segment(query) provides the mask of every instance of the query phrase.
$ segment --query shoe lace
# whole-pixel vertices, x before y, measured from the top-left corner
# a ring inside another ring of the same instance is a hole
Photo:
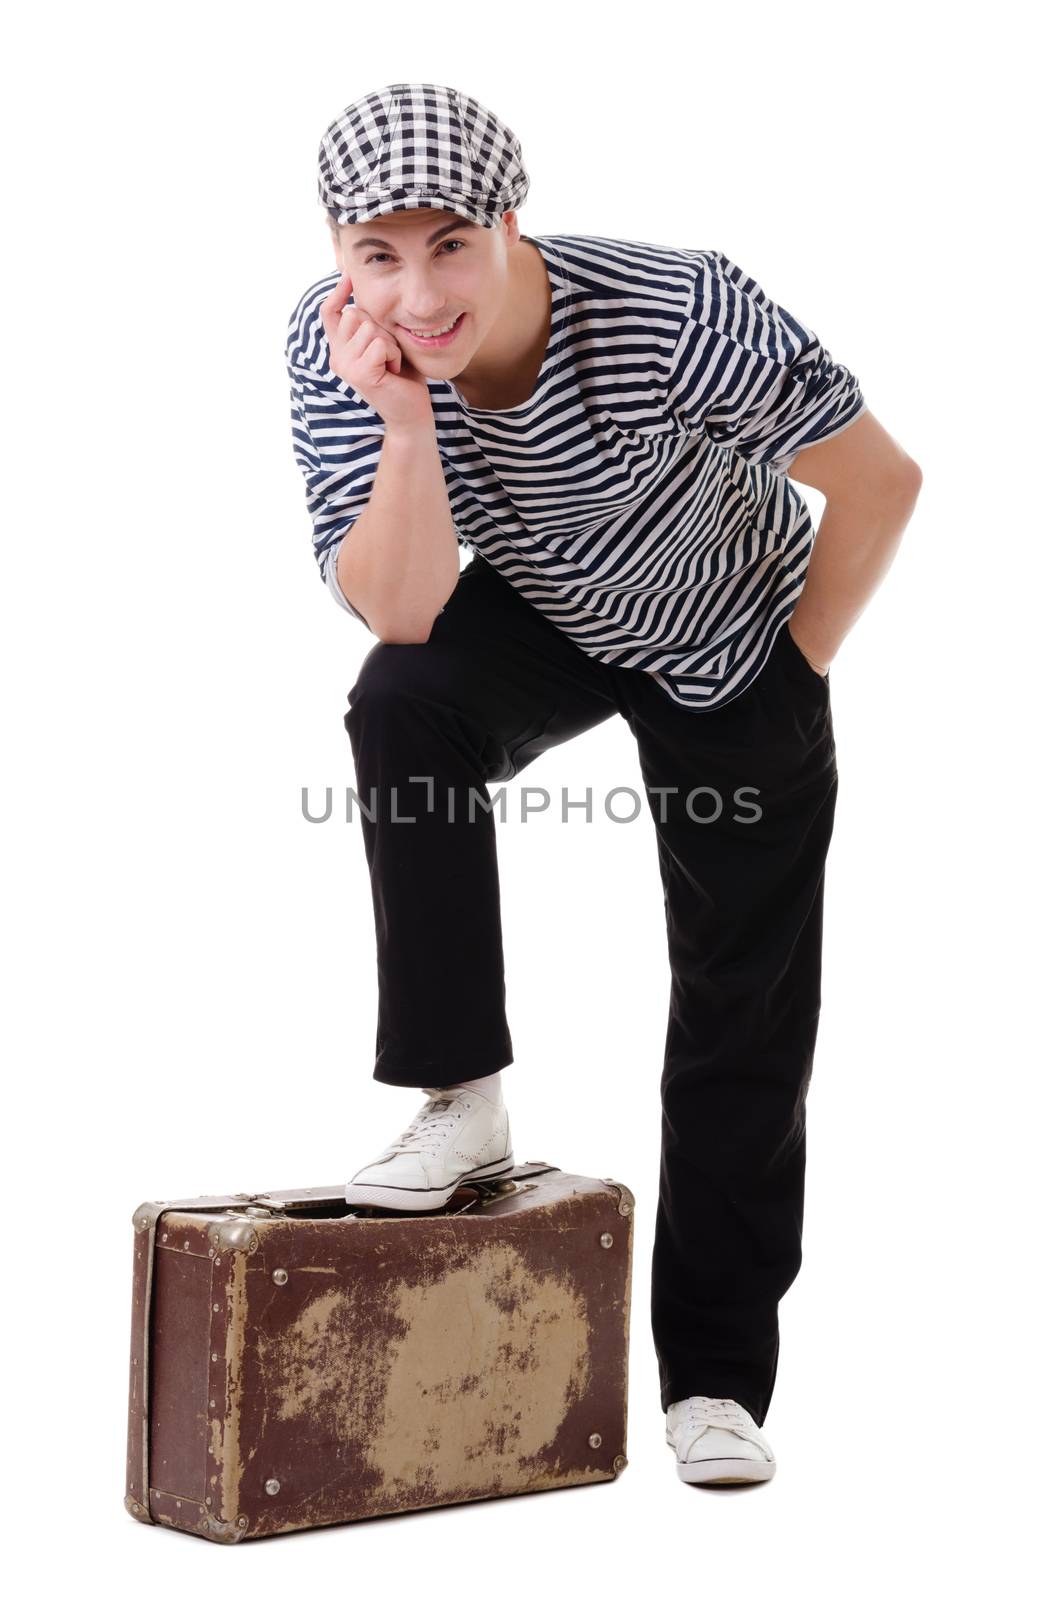
[[[691,1442],[695,1441],[709,1427],[725,1429],[748,1441],[757,1442],[754,1422],[739,1403],[729,1399],[706,1397],[691,1397],[681,1418],[682,1426],[687,1429],[692,1427],[697,1429]]]
[[[457,1094],[448,1089],[428,1088],[422,1091],[429,1097],[425,1105],[421,1107],[409,1125],[394,1143],[387,1148],[394,1154],[412,1151],[429,1150],[435,1151],[443,1137],[452,1129],[463,1113],[454,1109],[458,1102]]]

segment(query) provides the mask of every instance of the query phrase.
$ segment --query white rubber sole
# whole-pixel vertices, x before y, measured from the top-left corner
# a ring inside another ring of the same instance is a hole
[[[676,1462],[677,1474],[682,1481],[693,1484],[730,1484],[766,1481],[772,1478],[776,1471],[776,1462],[742,1458],[714,1458],[709,1460]]]
[[[345,1200],[350,1205],[374,1205],[388,1209],[412,1211],[440,1209],[460,1187],[480,1180],[501,1178],[512,1172],[516,1164],[511,1152],[502,1159],[457,1175],[447,1187],[428,1189],[362,1184],[351,1181],[345,1187]]]

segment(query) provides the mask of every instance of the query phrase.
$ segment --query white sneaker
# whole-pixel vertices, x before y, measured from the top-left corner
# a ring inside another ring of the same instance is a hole
[[[769,1480],[776,1471],[776,1461],[768,1441],[745,1408],[734,1400],[694,1396],[670,1404],[667,1408],[667,1443],[675,1450],[678,1476],[687,1483],[736,1483]]]
[[[345,1195],[349,1205],[366,1204],[401,1210],[433,1210],[444,1206],[462,1182],[503,1177],[514,1169],[507,1108],[474,1090],[458,1087],[423,1089],[428,1099],[399,1138],[374,1161],[358,1171],[346,1186]]]

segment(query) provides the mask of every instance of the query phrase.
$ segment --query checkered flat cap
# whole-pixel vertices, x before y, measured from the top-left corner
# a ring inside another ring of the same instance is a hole
[[[517,138],[492,112],[472,98],[452,88],[431,84],[399,83],[367,94],[345,109],[326,130],[319,149],[319,199],[336,223],[356,223],[399,211],[437,209],[455,212],[482,226],[494,227],[505,212],[521,207],[529,187]]]

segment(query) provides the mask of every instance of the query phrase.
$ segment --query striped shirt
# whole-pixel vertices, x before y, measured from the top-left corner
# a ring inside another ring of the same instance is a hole
[[[717,708],[745,690],[764,664],[802,589],[814,538],[809,508],[786,473],[797,452],[846,429],[866,408],[857,379],[823,348],[818,338],[721,252],[659,246],[637,241],[565,234],[524,237],[540,251],[551,279],[553,327],[533,394],[518,406],[493,411],[469,406],[449,379],[429,380],[438,445],[458,541],[476,551],[585,652],[607,664],[648,672],[672,699],[695,712]],[[290,316],[287,350],[294,455],[306,483],[315,554],[322,577],[342,609],[359,616],[339,589],[335,570],[338,545],[369,500],[384,435],[384,420],[355,390],[331,374],[319,306],[338,280],[336,271],[307,289]]]

